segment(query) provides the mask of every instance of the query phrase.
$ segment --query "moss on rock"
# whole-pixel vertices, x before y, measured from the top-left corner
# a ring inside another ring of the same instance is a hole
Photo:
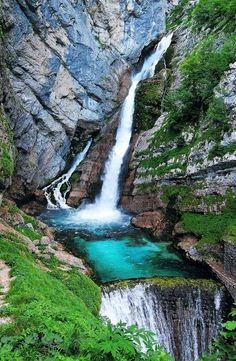
[[[4,188],[10,181],[10,177],[13,175],[14,165],[14,158],[15,152],[13,138],[13,134],[9,125],[6,115],[4,111],[3,106],[1,106],[0,109],[0,182]]]
[[[162,289],[166,288],[185,287],[183,286],[190,287],[200,287],[208,289],[223,288],[223,286],[219,283],[213,280],[207,279],[194,279],[178,277],[152,277],[154,278],[150,278],[135,280],[130,280],[118,282],[115,282],[111,284],[108,285],[109,289],[111,289],[133,287],[138,284],[148,284],[155,285],[161,288]]]
[[[165,85],[165,70],[161,70],[156,76],[151,79],[147,79],[140,84],[137,90],[135,99],[135,103],[134,122],[136,131],[140,131],[147,130],[153,127],[155,122],[161,113],[161,109],[162,101]]]

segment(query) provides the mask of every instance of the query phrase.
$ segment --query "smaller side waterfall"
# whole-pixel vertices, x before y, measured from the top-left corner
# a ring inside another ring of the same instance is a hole
[[[50,209],[56,209],[60,208],[65,209],[70,208],[66,203],[66,197],[70,189],[70,185],[69,180],[79,164],[83,161],[92,143],[92,139],[90,139],[87,143],[84,149],[75,158],[71,167],[66,174],[63,175],[54,181],[48,186],[43,189],[45,197],[46,197],[48,203],[47,207]],[[61,190],[64,185],[65,189],[63,191]]]
[[[139,327],[153,332],[158,343],[164,347],[166,351],[170,352],[176,361],[195,361],[205,352],[209,350],[211,344],[214,337],[218,334],[224,314],[224,292],[213,283],[206,286],[185,286],[161,287],[156,284],[140,283],[135,285],[123,288],[103,287],[102,300],[101,315],[109,318],[113,324],[123,321],[129,325],[135,324]]]

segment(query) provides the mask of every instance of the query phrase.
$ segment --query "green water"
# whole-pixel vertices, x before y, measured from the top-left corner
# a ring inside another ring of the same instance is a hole
[[[140,230],[134,228],[129,225],[129,218],[125,217],[119,224],[107,224],[103,225],[94,223],[81,223],[74,220],[75,211],[68,210],[62,211],[48,211],[41,216],[42,220],[55,227],[58,231],[58,237],[64,244],[76,254],[85,258],[94,271],[95,277],[99,282],[109,282],[119,280],[159,276],[170,277],[179,276],[191,278],[202,278],[206,276],[199,268],[188,263],[178,254],[174,250],[170,248],[170,244],[166,242],[157,242]]]

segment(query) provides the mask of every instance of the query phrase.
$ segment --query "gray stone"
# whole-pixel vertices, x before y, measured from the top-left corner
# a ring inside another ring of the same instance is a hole
[[[224,243],[224,270],[232,275],[236,277],[236,246],[230,242],[226,241]]]
[[[13,18],[14,22],[9,29],[8,37],[9,41],[8,48],[10,63],[9,86],[6,90],[6,104],[14,130],[17,149],[17,158],[11,194],[17,199],[32,194],[37,187],[42,187],[59,174],[64,169],[72,140],[81,124],[92,122],[102,128],[106,121],[115,111],[126,94],[127,89],[122,86],[123,78],[128,76],[131,64],[138,60],[144,47],[156,40],[158,35],[164,30],[165,13],[167,5],[165,0],[146,1],[138,2],[131,0],[100,1],[86,0],[82,2],[69,0],[29,1],[3,0],[7,18]]]

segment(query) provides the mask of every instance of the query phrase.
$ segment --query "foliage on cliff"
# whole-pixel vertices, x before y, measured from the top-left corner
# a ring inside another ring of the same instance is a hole
[[[235,30],[236,16],[236,2],[233,0],[200,0],[194,9],[192,13],[192,17],[196,25],[196,30],[201,31],[203,27],[208,27],[211,29],[222,29],[225,31],[232,32]]]
[[[162,115],[151,129],[140,135],[130,169],[130,178],[134,177],[133,188],[129,190],[131,206],[136,207],[135,201],[139,198],[143,199],[147,198],[154,210],[160,208],[172,209],[183,221],[186,228],[199,236],[198,250],[207,252],[216,248],[218,252],[207,254],[213,256],[220,254],[221,242],[224,237],[235,243],[236,237],[235,212],[236,193],[234,187],[235,181],[236,143],[235,139],[236,123],[235,83],[236,79],[236,37],[235,33],[236,11],[235,0],[203,0],[195,1],[181,0],[167,19],[167,31],[174,31],[170,54],[167,64],[168,79],[165,83],[163,93],[158,95],[161,99]],[[145,109],[144,120],[149,116],[149,103],[139,96],[140,109]],[[154,89],[155,81],[158,89],[159,68],[157,73],[150,83],[150,93]],[[148,93],[148,82],[145,86],[145,93]],[[160,105],[157,105],[157,112],[160,112]],[[151,108],[150,115],[155,114]],[[157,96],[157,90],[152,97]]]
[[[1,194],[1,189],[5,189],[9,185],[14,168],[14,160],[15,152],[13,138],[13,134],[11,129],[9,125],[9,122],[4,109],[3,102],[4,96],[3,91],[4,87],[8,82],[6,75],[6,53],[4,41],[4,26],[5,28],[4,15],[2,9],[2,1],[0,1],[0,192]]]
[[[3,108],[0,104],[0,183],[2,183],[12,176],[14,168],[14,148],[12,131],[11,130],[6,116]]]

